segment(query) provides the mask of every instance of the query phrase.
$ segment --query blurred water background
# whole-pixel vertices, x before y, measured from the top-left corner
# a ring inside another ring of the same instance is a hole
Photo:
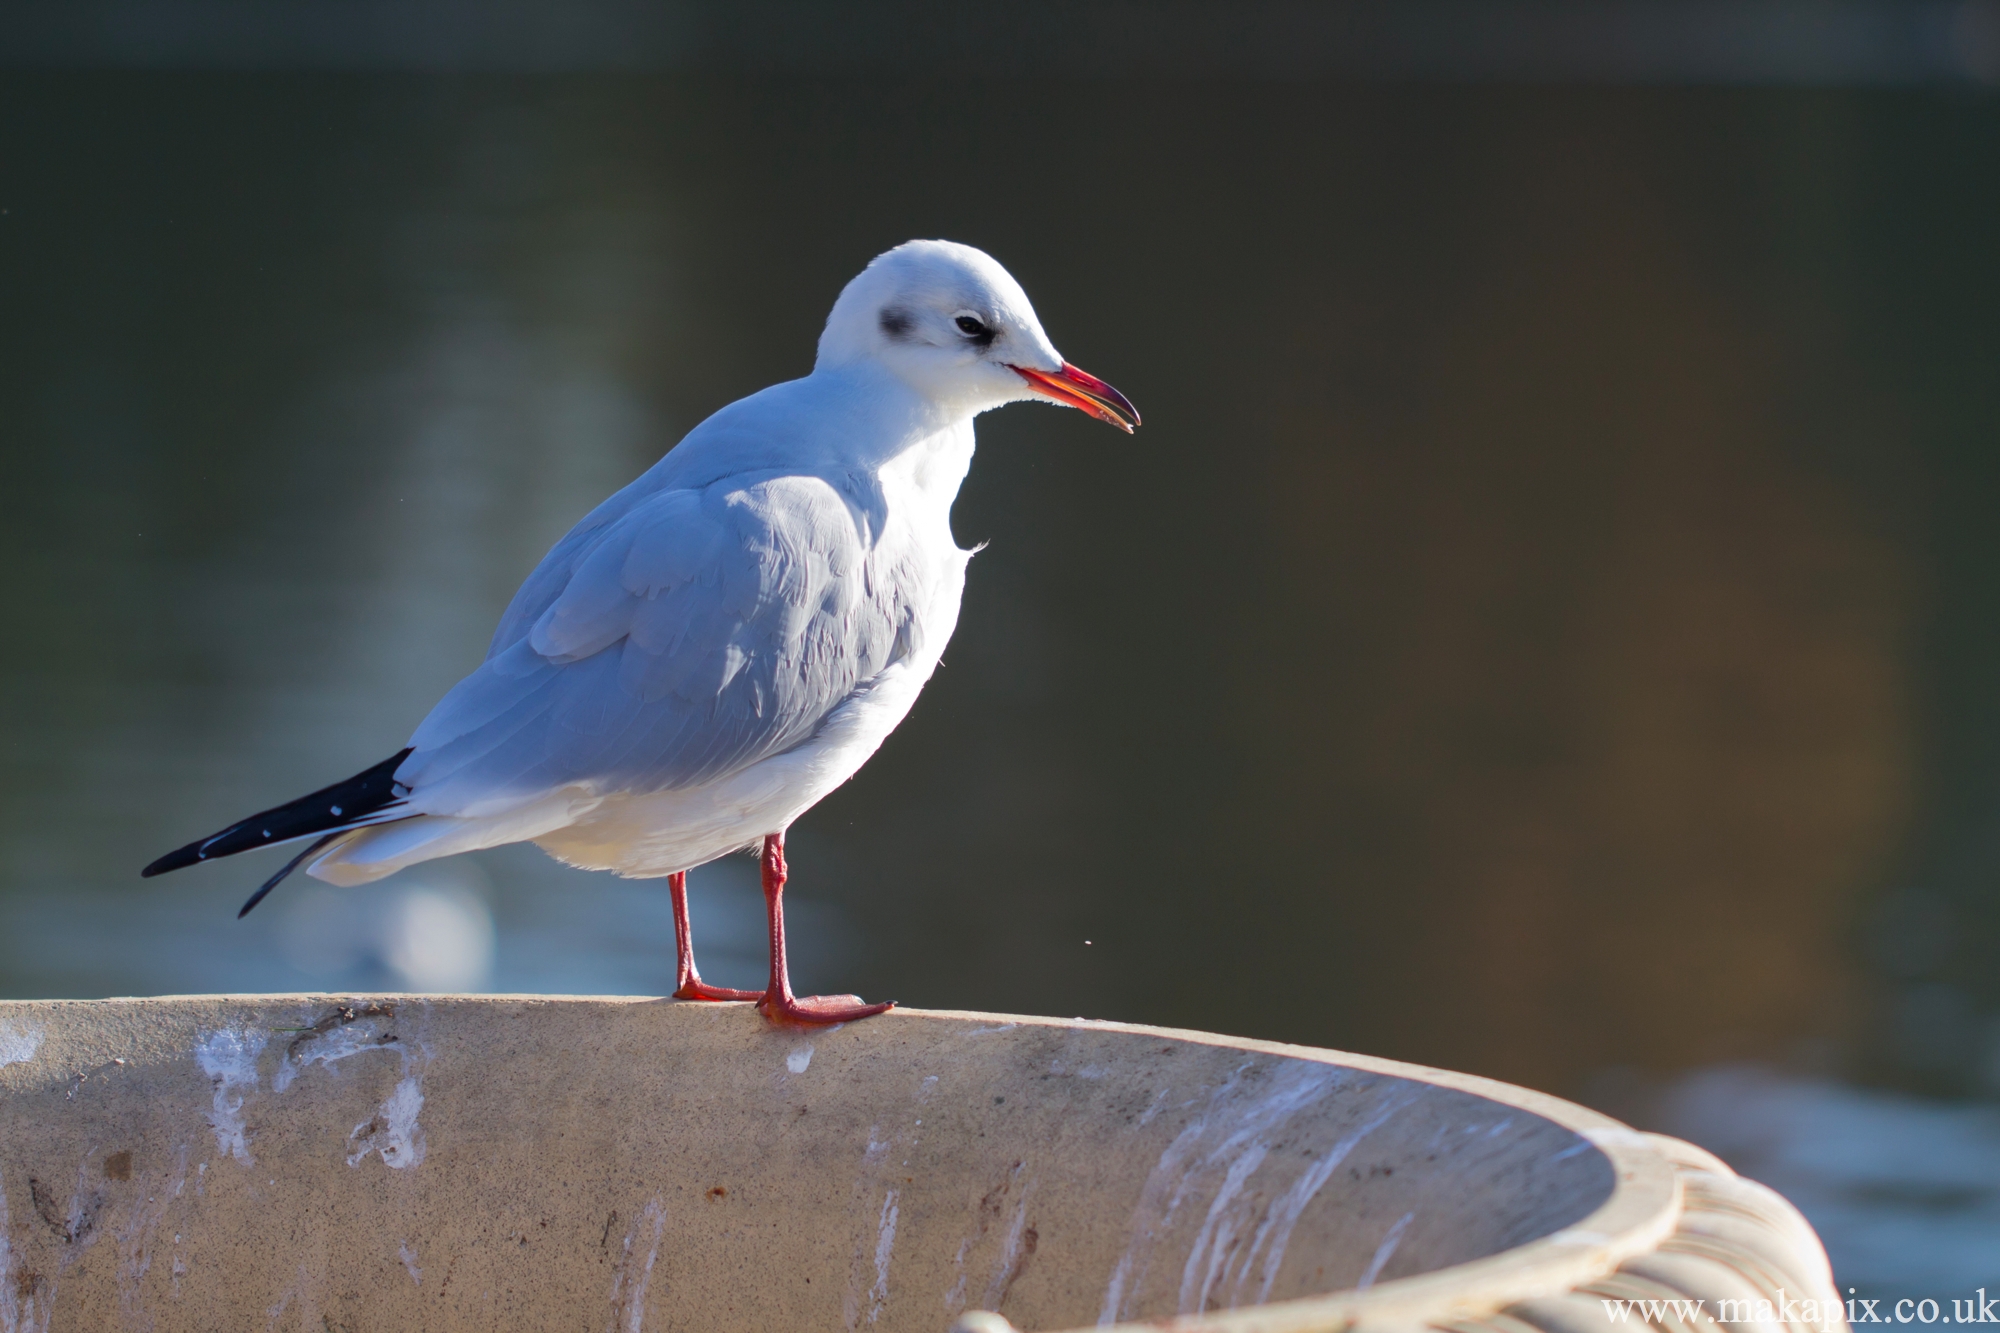
[[[252,857],[141,884],[137,867],[172,845],[380,760],[478,657],[506,597],[556,536],[717,406],[807,368],[825,309],[869,256],[914,235],[985,246],[1021,277],[1061,349],[1137,401],[1147,425],[1129,441],[1078,414],[1019,407],[988,418],[954,525],[978,556],[947,665],[873,763],[793,830],[793,926],[800,983],[922,1005],[1092,1015],[1306,1042],[1473,1070],[1579,1098],[1704,1143],[1800,1202],[1864,1293],[1949,1297],[2000,1275],[2000,97],[2000,12],[1991,6],[1497,6],[1470,28],[1466,6],[1329,6],[1349,27],[1204,25],[1199,10],[1029,8],[987,48],[949,24],[884,26],[883,10],[690,9],[498,7],[485,29],[451,6],[23,5],[0,56],[0,995],[387,989],[661,993],[673,984],[665,886],[570,871],[523,847],[422,867],[363,891],[295,881],[242,923],[233,910],[272,865]],[[753,864],[738,857],[692,876],[704,974],[753,986],[764,968]]]

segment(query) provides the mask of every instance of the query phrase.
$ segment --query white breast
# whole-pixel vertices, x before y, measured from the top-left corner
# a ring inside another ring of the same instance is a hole
[[[906,581],[899,593],[915,610],[910,650],[828,714],[810,741],[703,787],[635,796],[611,795],[534,840],[546,851],[569,864],[636,877],[661,876],[711,861],[781,830],[853,775],[907,715],[938,665],[956,624],[970,552],[958,548],[949,527],[949,507],[970,465],[974,434],[968,421],[885,465],[880,474],[889,520],[868,561],[867,578]]]

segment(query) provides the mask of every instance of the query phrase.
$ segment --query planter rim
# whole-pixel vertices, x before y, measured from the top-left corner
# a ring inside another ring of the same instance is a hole
[[[1107,1020],[902,1007],[864,1022],[883,1031],[914,1020],[997,1024],[1124,1034],[1330,1065],[1453,1090],[1548,1121],[1575,1133],[1609,1161],[1614,1176],[1611,1191],[1589,1215],[1558,1231],[1485,1257],[1352,1290],[1246,1307],[1108,1326],[1117,1330],[1170,1329],[1193,1333],[1307,1333],[1360,1326],[1520,1328],[1520,1323],[1481,1323],[1507,1307],[1565,1297],[1657,1252],[1682,1226],[1689,1172],[1767,1195],[1783,1213],[1777,1226],[1793,1249],[1811,1248],[1788,1266],[1795,1291],[1831,1283],[1815,1239],[1797,1214],[1763,1187],[1737,1180],[1725,1165],[1700,1149],[1628,1127],[1605,1115],[1552,1095],[1485,1077],[1350,1052],[1198,1031]],[[442,1008],[668,1005],[695,1013],[732,1006],[678,1002],[657,997],[526,994],[413,994],[389,992],[299,992],[0,1001],[0,1020],[31,1018],[60,1029],[60,1045],[91,1045],[93,1034],[112,1035],[115,1025],[129,1045],[131,1011],[166,1010],[192,1005],[249,1006],[349,1004],[359,1001],[404,1001]],[[1009,1328],[997,1315],[971,1314],[957,1326],[964,1330]],[[0,1067],[0,1093],[21,1083],[27,1064]]]

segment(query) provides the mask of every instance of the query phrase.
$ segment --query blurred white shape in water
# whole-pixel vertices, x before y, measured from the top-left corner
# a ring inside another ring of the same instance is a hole
[[[280,946],[288,963],[310,976],[327,982],[425,992],[482,990],[491,979],[496,953],[496,931],[483,872],[473,861],[448,861],[427,865],[369,887],[342,889],[313,885],[295,895],[279,929]]]
[[[384,961],[402,977],[404,990],[430,992],[481,990],[491,973],[495,948],[495,931],[491,914],[480,897],[461,888],[417,886],[402,894],[384,918]]]
[[[1868,1296],[1960,1296],[2000,1278],[2000,1106],[1930,1100],[1788,1075],[1755,1066],[1723,1066],[1695,1072],[1672,1085],[1660,1103],[1655,1126],[1712,1150],[1743,1174],[1779,1190],[1801,1210],[1822,1236],[1838,1280]]]

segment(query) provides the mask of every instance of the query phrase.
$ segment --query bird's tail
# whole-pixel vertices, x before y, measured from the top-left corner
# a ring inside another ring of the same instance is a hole
[[[240,821],[216,833],[168,853],[145,867],[141,877],[151,877],[209,860],[318,835],[303,853],[293,858],[246,903],[239,916],[247,912],[307,858],[350,830],[402,818],[409,791],[395,782],[394,773],[412,751],[407,749],[348,779]]]

